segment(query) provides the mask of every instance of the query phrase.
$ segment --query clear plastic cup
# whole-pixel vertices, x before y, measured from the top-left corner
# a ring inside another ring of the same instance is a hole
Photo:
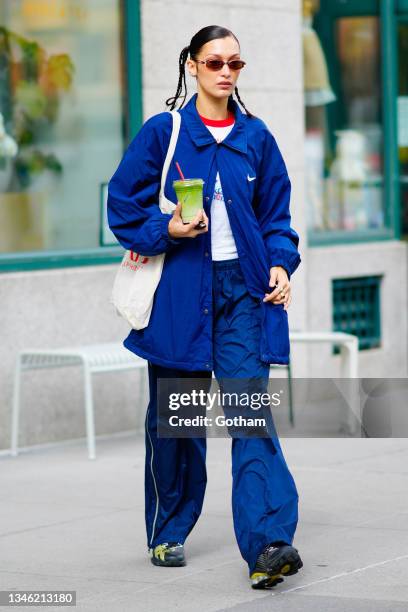
[[[177,199],[182,205],[181,213],[182,221],[186,224],[191,222],[194,218],[199,210],[203,208],[203,190],[204,180],[200,179],[193,179],[177,180],[173,181],[173,187],[176,193]]]

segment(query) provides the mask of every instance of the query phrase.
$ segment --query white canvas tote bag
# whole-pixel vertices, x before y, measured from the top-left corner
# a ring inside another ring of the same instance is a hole
[[[164,263],[165,253],[153,256],[146,256],[127,249],[116,275],[110,300],[113,304],[118,315],[123,316],[133,329],[142,329],[148,325],[153,304],[154,294],[160,280]],[[181,117],[178,111],[169,111],[173,118],[172,134],[162,172],[159,199],[160,210],[164,213],[172,213],[177,205],[164,196],[164,188],[169,166],[174,154],[180,128]]]

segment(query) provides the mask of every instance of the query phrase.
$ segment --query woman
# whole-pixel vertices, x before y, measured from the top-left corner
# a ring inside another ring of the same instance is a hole
[[[176,160],[186,177],[204,179],[204,205],[191,224],[182,224],[180,202],[172,215],[160,212],[158,201],[161,173],[171,134],[173,117],[164,111],[147,120],[129,146],[108,187],[108,218],[111,229],[124,247],[147,256],[166,253],[162,276],[156,292],[148,327],[131,331],[123,345],[148,360],[150,398],[146,418],[145,511],[148,549],[153,564],[163,566],[185,566],[184,542],[201,514],[206,480],[206,437],[157,437],[158,380],[164,379],[200,379],[211,383],[212,370],[222,389],[240,381],[249,388],[266,390],[270,363],[288,364],[289,352],[287,309],[291,301],[290,277],[300,263],[297,234],[290,226],[290,182],[278,145],[264,122],[249,112],[238,94],[237,81],[245,62],[241,59],[239,42],[231,31],[217,25],[202,28],[180,54],[178,92],[165,103],[173,111],[185,87],[184,98],[180,106],[181,130],[163,192],[171,201],[178,201],[171,183],[179,177]],[[232,440],[232,507],[235,533],[242,557],[247,561],[252,588],[268,588],[282,581],[282,576],[296,573],[304,565],[292,543],[298,519],[298,494],[276,434],[268,427],[256,436],[238,428]],[[197,82],[197,91],[183,108],[186,97],[185,66]],[[233,100],[233,92],[244,110]]]

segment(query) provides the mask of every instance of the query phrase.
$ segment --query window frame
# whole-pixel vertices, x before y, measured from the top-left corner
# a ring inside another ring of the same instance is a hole
[[[124,79],[123,86],[123,111],[124,115],[123,128],[125,149],[140,127],[143,119],[142,92],[141,24],[140,9],[140,0],[120,0],[118,4],[120,11],[120,31],[121,35]],[[124,250],[121,245],[115,246],[103,246],[81,249],[32,251],[8,253],[0,253],[0,272],[10,272],[61,268],[119,263],[123,257]]]
[[[329,58],[328,67],[330,76],[333,41],[332,30],[334,21],[338,18],[344,17],[375,16],[379,18],[380,28],[381,69],[383,105],[383,141],[384,145],[383,156],[383,192],[385,227],[372,230],[336,231],[317,232],[307,228],[307,242],[309,247],[401,239],[400,218],[400,193],[397,133],[397,78],[398,74],[397,61],[397,29],[398,13],[408,11],[408,0],[320,0],[320,14],[315,22],[323,48]]]

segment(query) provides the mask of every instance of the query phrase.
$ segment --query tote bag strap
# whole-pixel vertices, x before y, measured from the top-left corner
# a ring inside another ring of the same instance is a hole
[[[181,122],[181,116],[179,112],[175,110],[171,111],[167,111],[173,116],[173,121],[172,132],[168,148],[166,157],[164,163],[162,172],[160,194],[159,199],[159,203],[164,202],[164,188],[166,181],[168,170],[175,151],[175,149],[178,138]]]

